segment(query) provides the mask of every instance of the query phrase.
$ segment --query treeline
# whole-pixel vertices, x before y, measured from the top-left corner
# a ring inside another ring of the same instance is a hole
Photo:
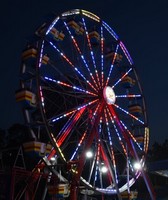
[[[15,124],[10,127],[10,128],[6,130],[0,129],[0,149],[1,149],[18,145],[23,144],[21,143],[31,140],[28,127],[24,125],[20,124]],[[152,161],[168,159],[168,139],[167,139],[161,144],[155,141],[148,151],[147,159],[148,161]]]
[[[167,139],[161,144],[157,142],[154,142],[154,143],[150,149],[148,151],[148,155],[147,157],[148,161],[154,161],[168,159],[168,139]]]
[[[29,135],[28,132],[28,128],[26,126],[19,124],[15,124],[10,127],[10,128],[6,130],[0,129],[0,149],[4,149],[4,148],[16,146],[21,144],[27,140]]]

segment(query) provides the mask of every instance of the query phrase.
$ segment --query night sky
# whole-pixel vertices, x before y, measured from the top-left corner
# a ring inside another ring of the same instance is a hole
[[[45,21],[47,15],[51,13],[58,15],[65,11],[72,9],[79,8],[87,10],[96,14],[112,27],[124,43],[134,61],[144,92],[146,100],[150,131],[150,141],[151,145],[155,141],[162,143],[166,139],[168,139],[168,105],[168,81],[167,77],[168,71],[168,0],[142,0],[138,1],[132,0],[75,0],[52,0],[48,1],[28,0],[18,0],[14,1],[10,0],[5,0],[1,6],[0,17],[1,28],[0,29],[0,55],[1,60],[0,73],[0,89],[1,93],[0,100],[0,128],[7,129],[15,123],[24,123],[20,106],[15,101],[15,92],[19,87],[19,72],[21,60],[21,52],[25,47],[27,42],[36,29]]]

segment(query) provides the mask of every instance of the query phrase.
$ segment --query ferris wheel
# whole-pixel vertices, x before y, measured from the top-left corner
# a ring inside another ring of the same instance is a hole
[[[30,126],[30,130],[32,137],[45,141],[49,141],[52,147],[51,151],[46,158],[50,160],[53,156],[57,158],[57,163],[67,164],[68,171],[72,176],[71,181],[72,185],[79,181],[89,189],[94,192],[108,194],[117,194],[129,189],[134,183],[141,173],[140,168],[144,167],[149,141],[149,133],[147,117],[144,96],[140,82],[132,59],[124,44],[119,38],[112,28],[104,21],[94,14],[85,10],[75,9],[63,13],[49,22],[44,23],[35,33],[36,41],[31,43],[22,54],[21,81],[22,95],[28,100],[31,108],[25,107],[24,110],[26,121]],[[139,168],[135,168],[135,164],[138,164]],[[19,98],[21,98],[21,92]]]

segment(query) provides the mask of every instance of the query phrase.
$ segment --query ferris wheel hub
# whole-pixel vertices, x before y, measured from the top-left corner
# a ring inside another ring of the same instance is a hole
[[[107,104],[111,104],[110,105],[115,103],[116,99],[115,93],[112,87],[108,86],[106,86],[103,90],[103,96],[105,100],[107,103]]]

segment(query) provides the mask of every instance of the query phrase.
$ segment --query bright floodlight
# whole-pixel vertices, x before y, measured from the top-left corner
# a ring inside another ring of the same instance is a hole
[[[55,157],[51,157],[50,161],[51,160],[53,162],[57,159]]]
[[[87,151],[86,153],[86,157],[89,158],[93,157],[93,155],[92,151]]]
[[[104,173],[105,173],[109,170],[108,169],[106,166],[102,166],[101,168],[101,172]]]
[[[134,165],[134,169],[137,170],[141,170],[142,167],[140,163],[139,162],[135,162]]]

